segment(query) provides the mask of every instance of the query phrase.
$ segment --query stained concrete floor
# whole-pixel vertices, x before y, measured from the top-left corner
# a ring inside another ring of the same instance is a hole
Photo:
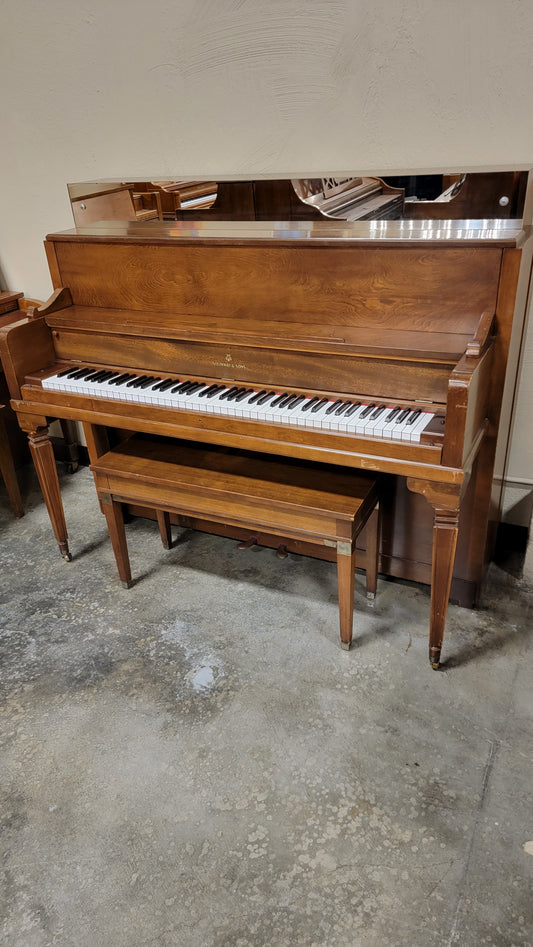
[[[23,470],[27,514],[14,521],[0,484],[1,823],[1,944],[11,947],[143,947],[147,945],[190,947],[338,947],[401,945],[531,945],[533,941],[532,595],[521,581],[492,566],[483,607],[474,612],[450,606],[441,672],[431,671],[427,659],[428,590],[422,586],[380,579],[375,606],[366,605],[363,576],[356,577],[356,646],[344,653],[338,642],[335,568],[332,564],[294,557],[281,561],[267,549],[238,550],[232,541],[183,531],[171,552],[163,549],[154,523],[137,519],[127,527],[136,586],[126,591],[120,584],[88,468],[61,477],[74,561],[67,565],[58,554],[31,467]]]

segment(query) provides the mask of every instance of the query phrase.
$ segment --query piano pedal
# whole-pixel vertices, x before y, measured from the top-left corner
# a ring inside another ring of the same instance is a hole
[[[241,550],[247,549],[256,544],[257,544],[257,536],[251,536],[246,540],[239,542],[237,548]]]
[[[280,559],[284,559],[288,557],[289,553],[286,544],[282,543],[277,547],[276,556]]]

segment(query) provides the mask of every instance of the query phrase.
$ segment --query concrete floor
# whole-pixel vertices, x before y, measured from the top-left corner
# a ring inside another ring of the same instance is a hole
[[[432,672],[427,659],[428,589],[380,578],[375,606],[366,605],[363,575],[356,582],[356,644],[348,654],[338,642],[335,566],[294,556],[281,561],[268,549],[238,550],[232,541],[183,531],[171,552],[163,549],[154,522],[135,520],[128,528],[135,587],[122,589],[88,469],[61,475],[73,560],[69,565],[59,557],[31,467],[23,471],[26,517],[14,521],[0,484],[1,824],[1,944],[11,947],[143,947],[147,945],[190,947],[338,947],[401,945],[533,945],[532,600],[525,583],[492,566],[483,609],[474,612],[450,606],[441,672]]]

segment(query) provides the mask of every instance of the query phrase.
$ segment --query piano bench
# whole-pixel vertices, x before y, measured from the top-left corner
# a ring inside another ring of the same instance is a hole
[[[91,466],[100,503],[106,518],[120,578],[127,588],[132,582],[122,508],[123,502],[153,510],[157,516],[164,546],[171,546],[170,513],[212,523],[214,531],[229,527],[254,531],[250,542],[259,541],[258,536],[279,537],[280,548],[297,545],[298,551],[337,562],[341,646],[349,650],[352,638],[356,538],[366,525],[366,584],[368,597],[374,598],[377,582],[380,524],[377,479],[352,470],[296,460],[144,435],[134,435],[103,455]]]

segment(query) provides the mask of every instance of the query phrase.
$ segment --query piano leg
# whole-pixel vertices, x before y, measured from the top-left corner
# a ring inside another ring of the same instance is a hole
[[[443,484],[407,477],[407,486],[413,492],[421,493],[434,509],[434,526],[433,531],[431,601],[429,639],[429,658],[432,668],[437,670],[439,666],[449,595],[454,563],[458,532],[460,498],[464,484]]]
[[[439,668],[442,643],[452,576],[458,532],[458,511],[436,508],[434,516],[432,563],[431,607],[429,647],[429,659],[433,669]]]
[[[67,562],[72,559],[68,546],[68,539],[65,518],[52,444],[49,438],[47,425],[33,425],[28,421],[29,430],[27,430],[30,450],[52,526],[62,556]]]

